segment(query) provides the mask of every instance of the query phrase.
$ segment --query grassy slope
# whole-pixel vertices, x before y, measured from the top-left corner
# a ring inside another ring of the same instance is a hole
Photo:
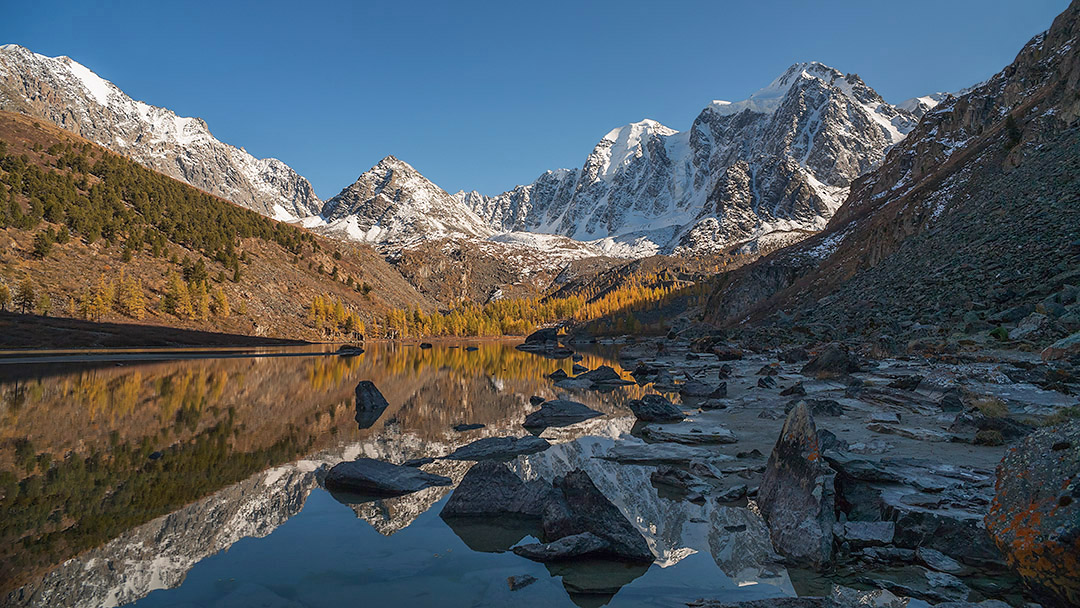
[[[143,281],[147,305],[147,317],[138,321],[110,313],[101,320],[254,336],[312,340],[340,337],[316,329],[307,319],[306,308],[316,294],[330,294],[366,318],[381,317],[387,309],[408,306],[432,307],[430,301],[418,293],[399,273],[370,248],[315,237],[319,250],[306,249],[299,259],[275,243],[256,238],[242,239],[239,247],[249,255],[250,261],[243,265],[240,283],[214,281],[220,272],[232,276],[225,267],[204,257],[213,287],[222,286],[229,298],[234,313],[228,318],[212,318],[206,321],[182,319],[158,310],[169,273],[181,269],[169,257],[199,259],[203,255],[175,243],[168,243],[165,255],[154,258],[146,247],[126,263],[122,261],[122,240],[111,247],[101,240],[89,244],[76,233],[68,244],[57,244],[43,261],[32,257],[33,237],[37,232],[60,225],[42,223],[32,230],[0,229],[0,277],[13,289],[25,277],[29,277],[39,293],[49,292],[54,316],[66,314],[68,298],[97,283],[99,275],[112,280],[122,271]],[[55,159],[46,152],[53,143],[83,145],[89,142],[49,124],[18,114],[0,112],[0,140],[7,142],[8,154],[25,154],[34,165],[49,166]],[[0,344],[6,347],[29,346],[16,338],[26,332],[4,332]],[[367,296],[343,283],[351,275],[358,284],[367,282],[373,288]],[[321,264],[327,271],[337,265],[340,281],[316,272]],[[114,154],[92,143],[94,157]],[[19,195],[18,202],[28,209],[28,200]],[[240,315],[241,302],[248,309]],[[332,256],[335,251],[341,254],[340,260]]]

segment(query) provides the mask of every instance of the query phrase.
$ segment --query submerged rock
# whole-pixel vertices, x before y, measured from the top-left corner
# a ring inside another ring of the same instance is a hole
[[[631,400],[627,404],[637,419],[646,422],[672,422],[682,420],[685,416],[682,410],[673,404],[666,398],[658,394],[648,394],[637,400]]]
[[[1037,431],[1009,450],[997,469],[996,491],[985,521],[986,527],[995,543],[1018,573],[1044,596],[1039,599],[1051,605],[1080,606],[1080,478],[1080,420],[1074,420],[1056,427]]]
[[[331,468],[324,481],[327,489],[344,491],[364,495],[392,497],[412,493],[429,487],[451,485],[452,481],[446,477],[427,473],[417,468],[393,464],[369,458],[361,458],[353,461],[341,462]]]
[[[370,381],[360,381],[355,390],[355,419],[360,430],[370,428],[381,416],[389,404],[375,385]]]
[[[579,377],[590,381],[597,384],[633,384],[633,382],[625,380],[610,366],[601,366],[596,369],[582,373]]]
[[[835,520],[834,507],[834,473],[823,461],[813,418],[807,405],[802,402],[793,408],[787,418],[769,460],[759,488],[757,504],[768,525],[774,548],[780,553],[795,562],[811,567],[819,567],[829,563],[832,557],[832,539]]]
[[[567,400],[557,399],[544,402],[540,409],[531,413],[526,416],[523,426],[528,429],[541,429],[551,427],[560,427],[578,423],[602,415],[601,413],[588,407],[581,403]]]
[[[550,447],[550,443],[545,439],[531,435],[521,437],[489,437],[477,440],[456,450],[444,458],[451,460],[474,461],[491,460],[508,460],[520,455],[537,453],[545,450]]]

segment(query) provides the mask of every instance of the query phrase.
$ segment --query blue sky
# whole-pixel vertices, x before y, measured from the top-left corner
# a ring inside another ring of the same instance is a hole
[[[311,180],[321,198],[332,196],[387,154],[394,154],[449,191],[474,188],[490,195],[533,180],[546,169],[578,166],[607,130],[647,117],[683,131],[711,99],[741,100],[798,61],[816,60],[859,75],[892,103],[927,92],[956,90],[989,77],[1012,60],[1020,47],[1069,5],[1067,0],[981,0],[682,2],[197,2],[41,2],[9,3],[0,22],[0,43],[19,43],[45,56],[70,55],[138,99],[206,120],[215,136],[259,156],[279,157]]]

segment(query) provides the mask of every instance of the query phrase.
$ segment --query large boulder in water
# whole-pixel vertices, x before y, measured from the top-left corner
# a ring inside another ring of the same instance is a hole
[[[539,430],[550,427],[560,427],[570,425],[602,415],[601,413],[588,407],[581,403],[567,400],[556,399],[543,403],[540,409],[527,415],[523,424],[526,429]]]
[[[441,512],[441,517],[487,517],[514,516],[539,518],[543,515],[544,509],[554,493],[550,485],[540,480],[526,483],[503,463],[494,461],[482,461],[473,466],[462,479]]]
[[[1043,605],[1080,606],[1080,419],[1056,427],[1037,431],[1009,450],[997,469],[995,495],[985,519],[986,527],[995,543],[1018,573],[1041,594]]]
[[[557,342],[559,338],[557,328],[545,328],[536,331],[526,337],[525,343],[530,345]]]
[[[644,396],[639,400],[631,400],[627,404],[638,420],[645,422],[676,422],[685,418],[683,411],[663,396],[658,394],[649,394]]]
[[[417,468],[393,464],[369,458],[361,458],[356,460],[341,462],[330,469],[324,481],[325,486],[329,489],[370,496],[389,497],[404,495],[430,487],[452,485],[452,480],[446,477],[427,473]]]
[[[805,403],[800,402],[789,413],[769,460],[759,488],[757,504],[769,527],[771,539],[776,550],[793,561],[809,567],[819,567],[831,562],[833,528],[835,523],[834,500],[834,484],[835,472],[823,461],[815,424],[809,409]]]
[[[553,486],[558,493],[555,499],[548,503],[543,516],[543,532],[546,539],[558,539],[590,532],[605,541],[606,547],[593,553],[600,556],[633,562],[646,563],[652,562],[655,558],[646,541],[637,528],[597,488],[587,473],[579,469],[555,479]]]
[[[860,370],[857,359],[842,345],[833,343],[826,346],[824,350],[808,362],[801,370],[801,374],[819,379],[832,379],[845,377],[849,374]]]
[[[360,430],[370,428],[381,416],[387,407],[388,403],[374,383],[365,380],[360,382],[355,389],[355,419]]]

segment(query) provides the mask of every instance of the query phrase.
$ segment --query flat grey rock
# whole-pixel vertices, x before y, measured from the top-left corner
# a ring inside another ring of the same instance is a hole
[[[596,417],[601,416],[601,412],[592,409],[579,402],[557,399],[543,403],[540,409],[531,413],[526,416],[523,426],[528,429],[541,429],[549,427],[557,427],[566,426]]]
[[[424,472],[418,468],[393,464],[369,458],[362,458],[355,460],[338,463],[328,472],[324,483],[328,489],[378,496],[397,496],[411,493],[433,486],[444,486],[453,484],[449,478]]]
[[[538,453],[550,447],[550,443],[545,439],[531,435],[521,437],[491,437],[480,439],[458,449],[444,458],[450,460],[474,461],[487,460],[508,460],[520,455]]]

